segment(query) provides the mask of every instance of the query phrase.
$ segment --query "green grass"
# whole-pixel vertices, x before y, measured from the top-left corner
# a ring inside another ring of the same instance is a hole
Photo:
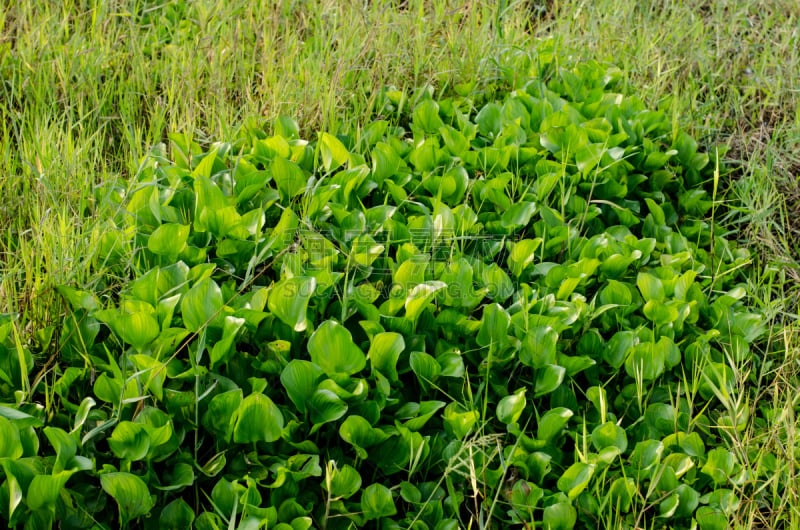
[[[119,2],[16,2],[0,7],[0,150],[0,313],[15,313],[18,338],[42,351],[30,379],[46,378],[64,306],[54,287],[63,284],[98,290],[114,288],[116,281],[93,257],[108,213],[97,208],[96,186],[112,183],[125,187],[149,149],[177,130],[205,143],[228,138],[240,127],[267,123],[279,113],[294,116],[306,138],[319,129],[334,132],[353,129],[377,111],[377,95],[384,85],[411,90],[428,84],[445,92],[457,84],[499,75],[491,59],[518,48],[531,48],[538,38],[553,38],[561,56],[616,63],[649,107],[666,109],[713,154],[718,151],[726,169],[719,178],[726,202],[717,213],[755,253],[750,282],[757,296],[752,301],[775,320],[760,385],[733,397],[759,396],[750,407],[771,406],[776,413],[766,425],[749,424],[743,432],[730,432],[730,443],[753,467],[769,452],[783,455],[773,479],[741,493],[740,526],[800,527],[800,475],[793,462],[798,449],[798,330],[796,322],[800,228],[800,88],[800,5],[790,0],[647,2],[592,1],[456,2],[410,0],[406,2],[310,0],[271,2]]]

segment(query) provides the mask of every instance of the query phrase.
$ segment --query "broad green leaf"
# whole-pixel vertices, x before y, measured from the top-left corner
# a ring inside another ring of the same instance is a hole
[[[358,471],[349,465],[345,465],[340,468],[337,467],[334,462],[331,462],[328,467],[327,475],[323,483],[323,487],[327,490],[331,496],[336,499],[345,499],[350,497],[354,494],[361,488],[362,480]]]
[[[429,281],[418,285],[411,289],[406,299],[405,303],[406,317],[413,322],[416,322],[419,316],[432,301],[436,292],[447,287],[447,285],[440,281]]]
[[[722,447],[718,447],[708,452],[707,461],[700,471],[711,478],[717,485],[725,484],[733,473],[735,458],[731,452]]]
[[[469,150],[470,145],[469,141],[461,132],[454,128],[447,125],[445,125],[438,130],[448,151],[454,156],[461,156]]]
[[[398,513],[390,490],[381,484],[376,483],[370,485],[363,491],[361,499],[361,509],[364,517],[367,521],[384,517],[389,517]]]
[[[430,384],[436,381],[441,373],[441,367],[434,357],[424,352],[416,352],[411,352],[409,360],[411,368],[416,375],[421,385],[424,389],[428,388]]]
[[[126,472],[114,472],[101,475],[100,479],[103,490],[113,498],[119,506],[120,518],[123,523],[147,514],[155,504],[144,481],[137,476]]]
[[[657,302],[663,302],[665,299],[665,292],[664,287],[660,279],[648,273],[639,273],[637,277],[637,285],[645,301],[649,301],[653,300]]]
[[[509,424],[517,423],[526,405],[526,400],[525,396],[526,390],[525,388],[521,388],[514,393],[504,397],[500,401],[497,406],[497,417],[502,423]]]
[[[296,164],[280,156],[275,156],[270,167],[270,171],[283,197],[291,199],[304,191],[306,184],[306,176],[302,169]]]
[[[23,447],[21,442],[18,428],[14,424],[4,417],[0,415],[0,459],[7,458],[14,460],[23,456]]]
[[[600,162],[606,150],[602,144],[593,143],[595,144],[589,144],[576,151],[575,158],[578,169],[584,176],[588,175]]]
[[[557,486],[559,490],[568,495],[569,499],[574,499],[587,488],[596,466],[580,462],[576,462],[569,467],[557,481]]]
[[[158,322],[151,313],[144,311],[126,314],[114,309],[109,309],[95,313],[95,317],[99,320],[107,324],[114,332],[118,336],[126,343],[131,345],[138,350],[141,350],[151,342],[159,335],[160,329]]]
[[[665,367],[665,351],[662,349],[655,348],[653,343],[648,342],[638,344],[631,349],[625,361],[625,369],[627,374],[634,379],[640,378],[646,381],[652,381],[664,373]]]
[[[722,510],[708,506],[703,506],[698,508],[695,517],[700,530],[725,530],[730,528],[728,518]]]
[[[574,414],[570,409],[563,407],[558,407],[547,412],[543,415],[538,423],[537,432],[537,438],[544,441],[548,442],[558,437],[566,426],[569,420]]]
[[[603,352],[603,359],[611,366],[616,369],[620,368],[625,362],[629,352],[638,342],[638,338],[634,332],[629,330],[625,330],[615,333],[607,344]]]
[[[177,463],[161,477],[162,486],[157,486],[157,489],[164,491],[174,491],[182,489],[192,485],[195,477],[192,465],[185,463]]]
[[[620,453],[624,453],[627,448],[627,437],[624,429],[614,422],[609,421],[596,427],[592,433],[592,442],[596,450],[600,451],[608,447],[616,447]]]
[[[195,519],[195,514],[191,507],[181,498],[177,498],[165,506],[160,515],[159,522],[159,526],[166,530],[184,530],[191,527]]]
[[[211,351],[210,358],[212,368],[229,361],[233,347],[234,342],[239,332],[244,326],[246,322],[245,319],[232,316],[225,316],[223,323],[223,332],[222,337],[219,341],[215,343]],[[160,372],[164,373],[164,369]]]
[[[398,380],[398,376],[396,366],[400,356],[405,348],[405,342],[402,335],[392,332],[382,332],[376,334],[372,339],[368,355],[371,365],[372,372],[377,370],[388,379],[393,382]]]
[[[631,455],[629,460],[634,469],[641,471],[646,471],[658,464],[661,460],[661,456],[664,450],[664,444],[659,440],[651,439],[637,442]]]
[[[445,125],[439,116],[439,105],[434,101],[430,99],[426,99],[415,108],[412,114],[413,123],[421,128],[425,133],[432,134],[437,132]]]
[[[123,421],[117,425],[108,441],[109,446],[117,458],[135,461],[142,460],[147,457],[150,446],[150,436],[145,425],[140,424],[127,421]]]
[[[77,445],[74,438],[67,433],[63,429],[48,426],[43,429],[43,431],[51,445],[56,451],[56,459],[53,465],[52,473],[56,474],[67,469],[72,459],[76,455],[77,449]]]
[[[132,355],[131,359],[134,363],[139,371],[139,379],[150,392],[159,400],[163,399],[163,385],[166,379],[167,371],[165,364],[148,355],[142,354]]]
[[[221,310],[224,304],[222,293],[218,285],[211,278],[206,278],[199,282],[186,293],[181,302],[181,311],[184,324],[189,331],[196,333],[209,323],[213,321]]]
[[[317,428],[326,423],[338,420],[346,413],[348,408],[347,404],[338,397],[333,391],[326,389],[319,389],[314,392],[306,405],[306,407],[310,414],[310,419],[313,425]]]
[[[194,230],[198,232],[206,232],[209,228],[207,220],[207,212],[212,211],[219,211],[229,206],[229,205],[221,189],[212,181],[206,176],[200,176],[194,179],[195,205]]]
[[[538,369],[556,362],[557,352],[558,334],[555,329],[549,326],[539,326],[528,330],[522,341],[520,353],[520,361],[526,365]]]
[[[562,383],[566,372],[565,368],[557,365],[548,364],[537,370],[537,373],[535,385],[535,398],[552,392]]]
[[[234,421],[243,399],[242,389],[237,388],[219,394],[213,397],[208,404],[208,407],[202,418],[202,422],[205,427],[218,438],[229,442],[233,432]]]
[[[320,149],[322,154],[323,166],[327,172],[337,168],[349,160],[349,154],[343,143],[336,137],[328,133],[323,132],[320,136]]]
[[[352,445],[360,459],[366,460],[368,455],[366,449],[384,441],[389,437],[382,430],[372,427],[367,420],[360,416],[353,415],[347,417],[340,427],[339,433],[343,440]]]
[[[492,347],[497,351],[502,349],[508,342],[508,331],[510,324],[510,317],[507,311],[499,304],[491,304],[484,307],[480,327],[475,341],[482,347]]]
[[[518,279],[530,264],[534,262],[536,249],[540,246],[542,240],[538,238],[536,239],[524,239],[514,244],[508,258],[509,267],[513,275]]]
[[[633,478],[627,477],[619,477],[614,480],[609,489],[609,496],[613,506],[617,509],[623,512],[629,512],[632,501],[635,497],[637,490],[636,483]]]
[[[611,304],[626,307],[632,303],[632,295],[626,284],[615,280],[608,280],[607,284],[600,292],[600,302],[605,305]]]
[[[56,503],[62,491],[68,480],[74,472],[72,471],[62,471],[49,475],[36,475],[31,482],[28,488],[26,499],[28,506],[32,511],[43,510],[48,510],[52,512],[56,507]]]
[[[325,374],[330,375],[339,373],[349,375],[359,372],[366,366],[366,358],[362,350],[353,342],[351,334],[344,326],[332,320],[327,320],[320,325],[308,341],[308,348],[312,362],[321,368]]]
[[[316,288],[316,279],[312,277],[296,276],[279,281],[271,290],[268,303],[269,310],[283,322],[297,332],[305,331],[308,326],[307,311],[308,304]]]
[[[284,419],[282,413],[269,397],[259,393],[248,395],[239,406],[238,414],[233,433],[233,440],[237,443],[272,442],[279,440],[284,424]]]
[[[507,229],[516,230],[527,227],[531,219],[537,211],[536,203],[523,201],[513,204],[501,217],[501,225]],[[539,239],[537,245],[531,249],[531,254],[541,242]]]
[[[501,109],[496,103],[489,103],[480,110],[475,119],[480,134],[490,137],[495,137],[499,134],[502,127],[502,120]]]
[[[173,223],[170,223],[161,225],[157,228],[153,232],[148,239],[148,248],[154,253],[172,260],[176,259],[178,255],[182,252],[186,245],[190,230],[190,226]]]
[[[305,413],[307,409],[306,405],[309,401],[314,393],[324,373],[320,367],[308,361],[296,359],[292,359],[281,372],[280,379],[290,399],[294,404],[298,411]]]
[[[573,506],[568,502],[559,502],[549,506],[544,509],[543,518],[544,527],[548,530],[569,530],[573,529],[577,520],[577,512]]]
[[[443,413],[443,418],[445,423],[450,429],[456,438],[462,439],[470,433],[477,423],[480,417],[479,411],[475,410],[466,410],[457,403],[451,402],[445,409]]]

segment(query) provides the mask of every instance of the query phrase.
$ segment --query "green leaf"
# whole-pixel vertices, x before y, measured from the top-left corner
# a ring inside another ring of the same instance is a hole
[[[117,310],[111,309],[100,311],[95,313],[95,317],[102,322],[106,323],[112,330],[119,337],[126,343],[131,345],[135,348],[140,351],[157,337],[161,331],[157,320],[149,312],[141,311],[129,314],[121,313]]]
[[[629,352],[638,342],[638,338],[634,332],[629,330],[620,331],[613,335],[607,344],[603,351],[603,360],[615,369],[620,368],[625,362]]]
[[[126,472],[115,472],[101,475],[100,479],[103,490],[118,502],[121,519],[123,523],[147,514],[155,504],[144,481],[139,477]]]
[[[364,517],[367,521],[384,517],[389,517],[398,513],[390,490],[381,484],[376,483],[370,485],[363,491],[361,499],[361,509]]]
[[[284,418],[280,411],[270,398],[260,393],[254,393],[244,399],[239,408],[233,435],[234,443],[274,442],[279,439],[284,425]]]
[[[733,473],[735,461],[734,455],[726,449],[719,447],[708,452],[706,464],[702,467],[700,471],[711,478],[717,485],[725,484]]]
[[[589,144],[577,150],[575,154],[575,158],[578,169],[584,176],[588,175],[600,162],[606,150],[604,144],[593,143],[595,144]]]
[[[184,225],[172,223],[159,225],[148,238],[148,247],[150,251],[158,255],[164,256],[173,261],[182,252],[186,245],[190,230],[189,225]]]
[[[202,418],[202,423],[209,431],[222,440],[229,441],[232,435],[235,417],[243,400],[243,394],[241,389],[237,388],[219,394],[213,397],[209,403],[207,409]]]
[[[442,281],[430,281],[429,282],[421,283],[412,288],[407,297],[405,303],[406,317],[413,322],[416,322],[419,316],[432,301],[436,292],[447,287]]]
[[[419,381],[423,389],[427,389],[431,383],[436,381],[441,373],[441,367],[434,357],[424,352],[415,352],[410,353],[409,363],[412,369]]]
[[[159,522],[159,526],[166,530],[184,530],[191,527],[195,519],[195,514],[191,507],[181,498],[177,498],[165,506],[160,515]]]
[[[308,326],[307,311],[308,304],[316,288],[316,281],[315,277],[296,276],[279,281],[271,290],[268,303],[269,310],[283,322],[297,332],[305,331]]]
[[[707,506],[699,507],[695,515],[700,530],[725,530],[729,528],[729,524],[728,519],[725,514],[721,510]]]
[[[645,301],[649,301],[654,300],[658,302],[663,302],[665,299],[665,291],[662,282],[656,277],[647,273],[639,273],[637,277],[637,285]]]
[[[652,381],[664,373],[665,367],[665,350],[659,348],[655,348],[653,343],[648,342],[635,345],[630,351],[625,361],[625,369],[627,374],[633,378],[640,378],[646,381]]]
[[[613,506],[617,509],[623,512],[628,512],[630,508],[637,491],[636,483],[633,478],[627,477],[618,477],[611,485],[609,489],[609,496]]]
[[[508,259],[509,268],[514,276],[518,278],[522,275],[525,270],[535,260],[535,252],[542,242],[540,238],[534,239],[524,239],[514,244]]]
[[[593,474],[595,466],[581,462],[576,462],[567,469],[557,481],[557,486],[559,490],[568,495],[569,499],[575,499],[582,492],[586,489]]]
[[[426,99],[415,108],[412,114],[412,119],[413,123],[421,128],[425,133],[432,134],[437,132],[445,125],[439,116],[439,105],[434,101],[430,99]]]
[[[536,203],[530,202],[522,201],[512,205],[501,217],[501,225],[505,228],[515,230],[527,227],[532,217],[537,211]],[[539,242],[530,250],[532,253],[541,242],[541,239],[533,240]]]
[[[499,134],[502,127],[502,120],[501,109],[496,103],[489,103],[480,110],[475,119],[479,131],[481,135],[494,138]]]
[[[323,132],[320,136],[320,149],[322,154],[323,166],[327,172],[337,168],[349,160],[349,154],[343,143],[336,137],[328,133]]]
[[[505,424],[512,424],[517,423],[526,405],[526,400],[525,396],[526,390],[525,388],[521,388],[514,393],[501,399],[497,406],[497,416],[500,421]]]
[[[595,448],[599,451],[609,447],[616,447],[620,453],[624,453],[627,448],[627,437],[624,429],[615,423],[610,421],[596,427],[592,433],[592,442]]]
[[[238,334],[245,324],[245,319],[232,316],[225,316],[223,323],[223,332],[222,337],[219,341],[215,343],[211,351],[210,360],[212,368],[224,363],[227,363],[230,359],[234,341]],[[160,374],[165,374],[165,370],[160,370]]]
[[[0,415],[0,459],[6,458],[15,460],[23,455],[23,450],[18,429],[15,425],[4,417]]]
[[[543,518],[544,527],[548,530],[570,530],[574,527],[577,520],[577,512],[569,502],[560,502],[551,505],[544,509]]]
[[[497,351],[502,349],[508,342],[508,331],[510,324],[510,317],[507,311],[499,304],[491,304],[484,307],[480,327],[475,341],[482,347],[492,347]]]
[[[273,160],[270,169],[272,176],[275,181],[282,196],[288,200],[303,192],[305,188],[307,179],[302,169],[296,164],[280,156],[276,156]]]
[[[315,364],[304,360],[294,359],[287,364],[281,373],[280,379],[290,399],[294,404],[298,411],[305,413],[307,409],[306,405],[309,401],[314,393],[324,373],[320,367]]]
[[[209,278],[205,278],[198,283],[185,294],[181,302],[181,311],[184,324],[189,331],[193,332],[197,332],[213,320],[221,310],[224,304],[222,293],[219,287],[214,281]]]
[[[312,395],[306,406],[310,414],[310,419],[313,425],[317,428],[326,423],[338,420],[346,413],[348,408],[347,404],[338,397],[333,391],[326,389],[318,389]]]
[[[615,280],[608,280],[607,285],[600,291],[600,302],[605,305],[616,305],[626,307],[632,303],[632,295],[626,284]]]
[[[194,482],[195,477],[192,465],[185,463],[177,463],[170,469],[169,469],[161,479],[163,486],[158,486],[157,489],[164,491],[174,491],[182,489],[192,485]]]
[[[401,334],[393,332],[379,332],[372,339],[368,354],[373,372],[377,370],[386,377],[390,381],[394,382],[398,380],[398,376],[396,366],[401,354],[405,348],[405,342]]]
[[[358,471],[349,465],[345,465],[340,468],[337,467],[333,461],[328,466],[327,476],[323,485],[333,498],[338,499],[345,499],[350,497],[354,494],[361,488],[362,480]]]
[[[565,368],[557,365],[549,364],[539,369],[537,372],[535,387],[535,398],[552,392],[562,383],[566,372]]]
[[[150,436],[145,425],[127,421],[123,421],[117,425],[108,441],[109,446],[114,454],[117,458],[135,461],[143,460],[147,457],[150,446]]]
[[[520,361],[526,365],[538,369],[556,362],[557,352],[558,334],[556,330],[549,326],[539,326],[528,330],[522,341],[520,353]]]
[[[366,449],[384,441],[388,438],[388,435],[379,429],[372,427],[366,419],[360,416],[355,415],[348,416],[339,428],[339,433],[342,439],[354,447],[359,458],[366,461],[368,455]]]
[[[350,332],[340,324],[332,320],[327,320],[321,324],[308,341],[308,348],[312,362],[321,368],[326,375],[341,374],[351,375],[364,369],[366,365],[366,358],[362,350],[354,343]]]
[[[53,474],[59,473],[67,468],[77,451],[77,445],[74,438],[60,428],[52,427],[47,426],[43,430],[51,445],[56,451],[56,458],[52,470]]]
[[[51,475],[36,475],[31,482],[28,488],[26,499],[29,509],[33,511],[44,510],[54,511],[56,507],[56,503],[60,496],[64,487],[74,471],[62,471]]]
[[[542,416],[538,423],[537,434],[538,439],[548,442],[558,437],[566,426],[569,420],[574,414],[570,409],[563,407],[558,407],[547,412]]]

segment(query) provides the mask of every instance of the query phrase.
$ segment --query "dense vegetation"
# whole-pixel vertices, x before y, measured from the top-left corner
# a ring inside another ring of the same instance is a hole
[[[1,250],[21,259],[5,268],[0,290],[9,306],[0,321],[0,518],[19,527],[112,528],[122,526],[162,528],[505,528],[723,528],[755,521],[790,525],[795,487],[793,424],[792,328],[777,316],[787,303],[790,251],[771,217],[756,209],[764,179],[729,180],[745,168],[718,146],[706,151],[680,124],[681,98],[643,102],[627,80],[631,70],[567,57],[555,39],[527,51],[513,48],[478,55],[480,75],[421,82],[422,61],[408,63],[416,90],[372,87],[358,70],[345,82],[359,87],[344,114],[318,99],[323,124],[301,116],[312,107],[288,108],[295,117],[221,125],[214,139],[174,132],[142,157],[144,129],[136,121],[87,133],[83,125],[99,119],[91,113],[78,118],[74,134],[86,142],[69,156],[92,152],[104,172],[118,168],[115,149],[129,142],[128,179],[114,179],[62,201],[63,211],[43,210],[39,229],[23,225],[38,210],[24,184],[20,202],[0,202],[9,227]],[[190,12],[206,28],[215,20],[205,9],[178,3],[136,11],[142,53],[157,62],[191,46]],[[450,10],[423,4],[365,12],[363,17],[406,17],[423,24],[457,14],[462,26],[497,43],[524,40],[508,20],[536,14],[516,6]],[[73,122],[81,108],[71,106],[60,121],[21,122],[48,92],[18,81],[25,55],[4,56],[7,139]],[[52,163],[18,145],[36,186],[52,186]],[[276,20],[322,30],[332,23],[323,9],[311,23],[294,7],[281,6]],[[322,33],[303,33],[322,54],[351,45]],[[87,246],[83,255],[65,243],[72,229]],[[211,85],[196,94],[226,98],[226,89]],[[164,131],[166,115],[143,126]],[[58,226],[57,235],[43,237],[45,226]],[[95,7],[95,25],[108,22]]]
[[[712,215],[720,168],[661,112],[648,111],[638,98],[617,93],[619,70],[590,63],[559,70],[550,56],[518,53],[507,66],[517,74],[509,91],[471,92],[437,100],[425,89],[412,96],[387,88],[380,109],[404,127],[377,120],[351,135],[320,134],[314,143],[302,140],[293,119],[279,118],[272,136],[257,129],[206,150],[181,135],[171,135],[173,162],[158,151],[146,158],[130,189],[102,189],[98,200],[120,203],[94,258],[111,271],[132,261],[137,273],[107,308],[90,292],[60,287],[72,310],[63,327],[59,376],[52,386],[62,408],[48,419],[34,403],[3,408],[6,517],[14,522],[60,520],[77,527],[135,521],[166,528],[242,526],[346,528],[377,520],[382,528],[456,528],[492,521],[560,528],[655,524],[657,518],[675,527],[725,528],[739,501],[732,487],[754,480],[725,446],[718,429],[738,429],[750,420],[750,408],[731,399],[734,373],[726,358],[741,366],[760,362],[749,346],[764,332],[762,318],[743,307],[739,272],[750,256],[720,235]],[[7,322],[3,394],[24,388],[33,362],[28,351],[16,348]]]

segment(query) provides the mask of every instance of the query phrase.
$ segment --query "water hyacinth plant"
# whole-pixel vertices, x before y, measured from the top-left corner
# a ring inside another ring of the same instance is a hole
[[[27,392],[32,356],[14,337],[10,321],[0,321],[0,431],[0,515],[13,526],[99,528],[369,528],[727,528],[743,490],[774,470],[768,460],[755,471],[726,446],[727,436],[759,418],[747,401],[732,399],[735,380],[756,364],[766,319],[746,307],[749,253],[730,240],[715,217],[720,165],[664,111],[653,111],[624,90],[619,69],[592,61],[564,67],[545,48],[537,54],[511,53],[500,72],[514,75],[482,90],[460,85],[450,94],[384,88],[379,97],[380,118],[345,135],[323,132],[304,140],[292,118],[278,118],[271,132],[249,127],[238,137],[204,147],[180,133],[145,158],[130,188],[99,188],[95,199],[117,212],[102,232],[95,266],[122,271],[132,263],[136,276],[108,299],[64,285],[59,290],[69,305],[50,397],[63,404],[49,417]]]

